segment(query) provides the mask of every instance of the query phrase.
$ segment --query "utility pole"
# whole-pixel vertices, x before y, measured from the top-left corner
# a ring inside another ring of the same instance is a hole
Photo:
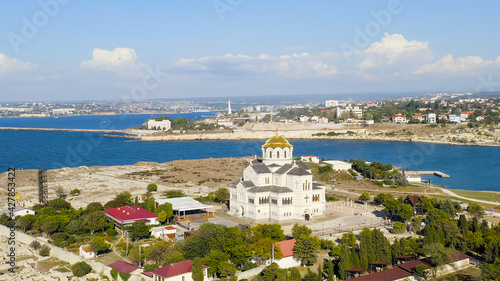
[[[274,258],[274,242],[272,245],[272,252],[271,255],[272,253],[271,263],[272,265]]]
[[[129,232],[127,231],[126,230],[124,234],[125,234],[127,238],[127,242],[125,256],[128,256],[129,238],[128,240],[129,236]]]

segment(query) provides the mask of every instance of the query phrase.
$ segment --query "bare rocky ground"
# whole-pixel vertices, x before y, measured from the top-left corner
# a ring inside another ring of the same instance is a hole
[[[155,198],[159,198],[164,191],[174,189],[181,189],[188,195],[196,197],[210,193],[221,187],[225,187],[242,177],[243,168],[251,158],[230,158],[191,160],[181,160],[164,163],[140,162],[133,165],[83,167],[58,169],[47,171],[49,192],[49,200],[56,198],[55,188],[62,187],[66,194],[75,188],[81,191],[81,196],[68,196],[67,200],[76,208],[85,208],[90,202],[99,202],[103,204],[113,199],[116,194],[122,191],[129,191],[132,195],[140,197],[146,192],[147,184],[154,183],[158,184],[158,190],[155,194]],[[17,170],[15,181],[17,194],[23,196],[22,202],[28,207],[38,202],[38,175],[36,170]],[[2,173],[0,177],[0,186],[7,187],[7,173]],[[7,197],[7,188],[1,188],[0,195],[3,199]],[[5,199],[0,205],[3,209],[8,205]]]

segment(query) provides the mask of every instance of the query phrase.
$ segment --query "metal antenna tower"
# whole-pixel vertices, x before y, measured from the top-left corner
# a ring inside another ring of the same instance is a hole
[[[38,171],[38,183],[39,189],[38,187],[39,200],[39,204],[44,205],[44,206],[48,204],[48,191],[47,178],[46,171],[43,167],[42,169]]]

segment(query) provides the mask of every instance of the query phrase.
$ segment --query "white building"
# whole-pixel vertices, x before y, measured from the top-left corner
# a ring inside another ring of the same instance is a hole
[[[243,178],[230,186],[230,214],[241,216],[257,222],[264,221],[284,222],[302,220],[308,220],[312,217],[322,216],[325,209],[325,186],[316,183],[310,169],[304,162],[293,160],[293,146],[283,137],[277,135],[268,140],[262,147],[262,159],[256,159],[250,162],[244,169]]]
[[[35,215],[35,211],[32,210],[28,208],[26,208],[22,206],[16,206],[11,210],[7,209],[0,212],[0,216],[4,214],[6,214],[10,216],[12,214],[14,218],[18,216],[24,216],[29,214],[31,215]]]
[[[352,107],[349,105],[344,108],[337,107],[336,114],[337,118],[342,118],[342,116],[344,113],[348,113],[353,116],[353,117],[358,119],[362,119],[363,113],[363,109],[359,108],[358,106]]]
[[[427,114],[426,118],[428,122],[429,123],[431,124],[436,123],[437,119],[437,117],[435,113],[431,113]]]
[[[398,123],[408,123],[408,121],[406,117],[407,116],[405,116],[400,113],[396,114],[396,115],[392,117],[393,122]]]
[[[331,165],[333,170],[338,171],[344,170],[348,170],[352,168],[352,164],[347,162],[334,160],[329,160],[327,161],[322,161],[322,163],[326,164]]]
[[[316,156],[310,155],[306,155],[308,156],[301,156],[301,161],[315,163],[319,163],[320,161],[320,159]]]
[[[90,246],[89,244],[84,244],[86,245],[81,245],[79,248],[79,252],[80,256],[81,256],[85,259],[89,259],[94,258],[98,255],[96,254],[98,253],[91,251]]]
[[[156,130],[160,129],[166,131],[170,129],[171,127],[171,121],[169,120],[156,121],[155,119],[151,119],[147,121],[147,128],[150,130]]]
[[[326,100],[325,102],[325,106],[326,108],[331,107],[335,107],[339,105],[339,104],[338,100]]]

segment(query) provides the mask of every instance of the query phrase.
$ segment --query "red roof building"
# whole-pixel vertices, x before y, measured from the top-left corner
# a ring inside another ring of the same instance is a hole
[[[284,258],[288,257],[293,256],[294,250],[293,250],[296,243],[296,240],[294,239],[290,239],[292,240],[287,240],[279,242],[276,242],[275,245],[280,248],[282,253],[282,257]]]
[[[115,224],[119,226],[130,225],[135,222],[142,221],[146,222],[147,225],[155,225],[160,223],[157,220],[157,216],[156,214],[138,206],[123,206],[104,210],[106,214],[110,219],[114,220]]]
[[[181,262],[173,263],[157,269],[151,272],[153,275],[153,280],[160,280],[164,281],[175,280],[192,280],[191,270],[193,261],[191,260],[187,260]],[[202,265],[203,272],[204,276],[204,280],[208,280],[207,272],[208,266]]]
[[[141,268],[131,264],[124,261],[119,260],[107,266],[120,272],[127,274],[129,274],[134,271],[138,269],[140,269]]]

